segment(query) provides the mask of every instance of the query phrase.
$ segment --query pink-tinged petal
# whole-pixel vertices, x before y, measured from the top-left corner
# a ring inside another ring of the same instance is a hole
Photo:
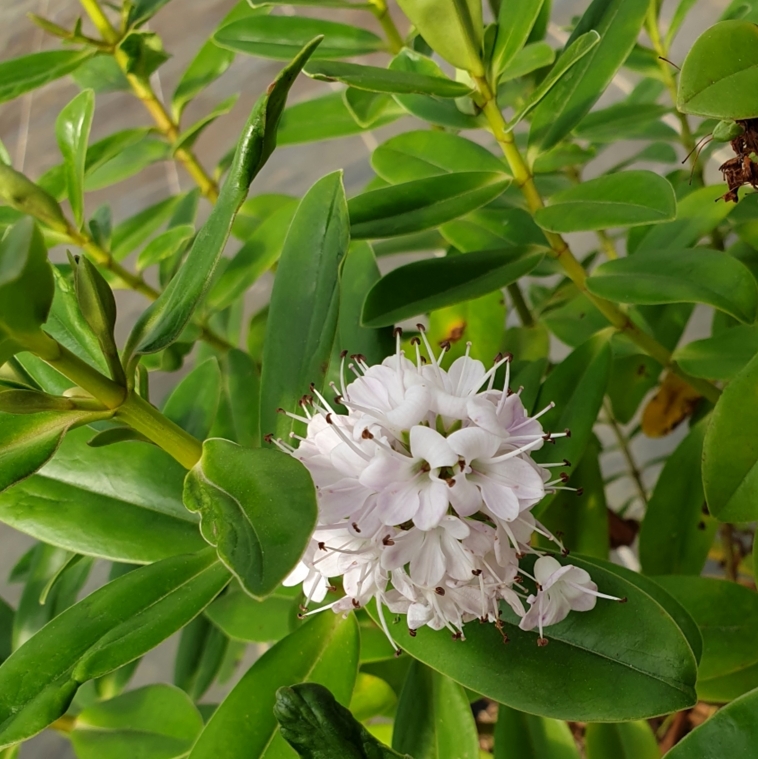
[[[452,433],[448,439],[449,446],[467,462],[488,460],[494,456],[502,441],[497,437],[482,429],[475,427],[467,427]]]
[[[318,603],[322,602],[326,596],[328,589],[328,585],[327,578],[315,572],[314,572],[303,582],[303,591],[307,597],[311,602]]]
[[[403,401],[395,408],[387,412],[385,416],[389,424],[399,429],[408,429],[419,423],[427,414],[430,408],[431,392],[427,386],[419,384],[410,387],[405,393]]]
[[[360,510],[372,492],[365,488],[355,479],[346,478],[330,486],[319,488],[319,503],[320,519],[322,523],[334,523],[346,518]]]
[[[452,515],[447,515],[441,520],[440,527],[444,529],[447,534],[456,539],[462,540],[468,537],[470,533],[470,528],[466,522]]]
[[[480,510],[482,502],[481,494],[478,488],[466,478],[466,474],[458,474],[453,479],[455,484],[451,487],[448,486],[449,491],[448,496],[453,507],[460,517],[464,517],[471,516]]]
[[[463,356],[455,360],[450,367],[448,371],[448,375],[452,390],[455,395],[466,396],[474,393],[481,387],[483,379],[486,373],[484,365],[481,361],[473,359],[469,357]]]
[[[491,512],[497,517],[510,522],[517,518],[519,514],[519,503],[518,499],[511,488],[503,486],[498,482],[487,477],[477,476],[475,481],[481,491],[484,502]]]
[[[394,539],[394,544],[384,548],[382,552],[380,562],[383,569],[390,570],[396,570],[408,564],[418,553],[424,541],[424,533],[415,529],[413,529],[402,534]]]
[[[507,433],[505,429],[500,424],[496,410],[496,406],[489,400],[480,396],[468,399],[466,408],[467,414],[470,420],[475,423],[478,427],[498,437],[504,437]]]
[[[413,519],[420,506],[419,489],[419,481],[413,481],[406,483],[399,483],[384,490],[378,495],[377,502],[378,516],[386,525],[399,525]]]
[[[408,627],[412,630],[418,629],[429,623],[433,619],[434,613],[430,607],[420,603],[412,603],[408,609],[407,618]]]
[[[462,581],[469,581],[472,577],[472,571],[476,568],[470,555],[457,540],[453,538],[447,532],[443,534],[440,542],[442,553],[444,554],[447,574],[454,579]]]
[[[394,484],[412,479],[415,475],[419,463],[399,453],[395,454],[381,452],[376,454],[372,461],[360,472],[359,479],[360,483],[375,492],[379,492]]]
[[[539,616],[539,610],[536,604],[533,604],[529,610],[524,615],[520,621],[519,628],[525,631],[533,630],[538,627],[540,619]]]
[[[412,601],[416,599],[416,590],[405,571],[401,568],[392,569],[392,584],[396,590],[406,598]]]
[[[459,458],[448,443],[448,440],[435,430],[425,426],[418,425],[411,428],[410,433],[410,446],[413,457],[427,462],[432,469],[455,466]]]
[[[542,556],[535,561],[533,572],[538,583],[544,588],[552,578],[553,574],[565,568],[552,556]]]
[[[593,610],[597,602],[597,597],[589,593],[580,593],[573,597],[567,597],[567,600],[572,610],[581,612]],[[591,583],[588,587],[589,590],[597,591],[597,586],[595,583]]]
[[[504,588],[500,590],[500,596],[513,610],[518,616],[523,617],[525,614],[523,604],[519,596],[512,590],[508,588]]]
[[[412,559],[410,565],[410,576],[414,582],[425,587],[436,587],[445,575],[446,566],[445,557],[441,549],[439,537],[433,531],[425,534],[423,545]]]
[[[430,482],[419,490],[419,507],[413,519],[414,524],[421,530],[425,531],[435,528],[446,513],[448,508],[448,494],[449,488],[445,482],[438,480]]]
[[[548,626],[553,625],[562,621],[567,617],[571,610],[571,606],[561,593],[556,593],[548,592],[546,596],[543,625]]]
[[[385,604],[393,614],[407,614],[410,606],[412,602],[395,590],[391,590],[386,593],[383,600]]]
[[[281,583],[286,587],[292,587],[301,584],[308,576],[311,571],[310,567],[301,561]]]

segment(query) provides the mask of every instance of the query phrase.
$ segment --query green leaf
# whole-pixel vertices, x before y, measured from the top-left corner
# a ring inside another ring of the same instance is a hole
[[[405,111],[429,123],[459,130],[479,128],[484,123],[481,116],[477,117],[460,111],[455,102],[448,100],[441,100],[423,95],[403,95],[397,94],[393,97]],[[430,58],[408,48],[404,48],[388,65],[391,70],[403,71],[439,77],[445,77],[444,73],[437,63]],[[446,0],[446,2],[458,2],[462,0]]]
[[[542,101],[533,116],[529,139],[529,153],[539,153],[553,147],[566,137],[588,112],[606,89],[634,45],[648,10],[649,0],[594,0],[575,27],[566,47],[582,35],[594,29],[601,35],[601,41],[570,70]]]
[[[5,61],[0,64],[0,102],[5,102],[16,98],[28,91],[33,90],[72,72],[93,56],[94,50],[56,50],[36,53]]]
[[[641,719],[686,708],[695,703],[696,660],[688,641],[669,612],[645,586],[652,582],[606,562],[591,561],[573,556],[567,562],[588,570],[602,592],[629,599],[627,603],[601,602],[589,613],[574,613],[565,621],[548,629],[549,646],[537,647],[535,632],[524,632],[517,627],[518,618],[505,609],[503,629],[510,641],[506,646],[494,625],[475,622],[465,626],[466,644],[452,640],[448,631],[434,632],[426,626],[418,630],[415,638],[398,632],[397,642],[414,657],[480,694],[516,709],[547,717],[581,721]]]
[[[305,467],[293,457],[279,451],[242,448],[226,440],[214,439],[204,442],[202,458],[185,479],[184,501],[189,511],[200,512],[202,536],[217,549],[220,558],[239,580],[249,595],[259,599],[268,596],[290,572],[300,559],[316,522],[316,503],[313,483]],[[286,487],[287,497],[281,498]]]
[[[739,374],[758,352],[758,331],[754,325],[737,325],[717,335],[688,343],[675,351],[674,358],[678,365],[691,376],[729,381]]]
[[[499,705],[494,737],[495,742],[494,759],[580,759],[571,731],[565,722],[520,712],[503,705]]]
[[[258,366],[252,356],[242,350],[232,349],[227,353],[222,362],[223,376],[222,375],[223,387],[230,408],[235,435],[235,442],[247,447],[256,447],[260,446],[259,435],[260,393],[259,388],[259,371]]]
[[[221,28],[214,34],[213,39],[216,44],[232,51],[281,60],[288,60],[297,55],[302,48],[317,36],[323,35],[324,41],[313,54],[314,59],[350,57],[384,50],[384,44],[380,38],[366,30],[340,23],[311,18],[260,15],[235,21]]]
[[[221,391],[221,374],[218,362],[215,357],[211,357],[195,367],[174,389],[163,406],[163,414],[199,440],[204,440],[209,434],[218,410]]]
[[[369,291],[363,308],[362,323],[370,327],[389,326],[410,317],[478,297],[511,284],[532,270],[543,258],[545,252],[530,246],[476,252],[422,260],[395,269],[380,280]]]
[[[643,520],[640,533],[639,554],[643,570],[647,574],[701,574],[716,532],[716,521],[705,512],[705,498],[700,474],[703,444],[707,422],[703,421],[694,427],[667,460],[657,482]]]
[[[758,685],[758,655],[754,644],[758,623],[758,598],[754,592],[738,584],[724,580],[692,576],[669,575],[654,578],[660,585],[683,605],[698,625],[703,636],[703,655],[700,663],[697,686],[698,697],[702,700],[720,702],[730,701]]]
[[[0,520],[9,525],[36,538],[71,551],[117,561],[149,563],[183,552],[197,551],[205,545],[198,531],[195,516],[186,511],[180,499],[184,470],[167,454],[152,445],[130,442],[99,448],[88,448],[87,442],[92,436],[92,429],[84,428],[68,434],[53,459],[37,474],[0,495]]]
[[[141,271],[166,259],[172,258],[182,250],[195,233],[194,224],[182,224],[171,228],[151,240],[140,253],[137,260],[137,269]]]
[[[747,757],[754,748],[758,734],[755,719],[755,711],[758,706],[758,690],[748,693],[720,710],[703,724],[687,735],[667,753],[667,759],[720,759],[727,756],[738,757],[742,755]]]
[[[352,198],[348,203],[351,226],[351,234],[354,239],[365,239],[389,237],[428,229],[460,217],[490,202],[503,193],[510,183],[510,178],[503,173],[474,171],[447,174],[413,181],[367,192]]]
[[[134,0],[129,10],[128,22],[128,26],[139,26],[143,24],[158,12],[169,0]]]
[[[218,675],[229,647],[230,640],[221,630],[201,615],[196,618],[182,630],[175,660],[174,673],[174,684],[181,688],[192,700],[197,701],[201,699]]]
[[[84,179],[87,148],[95,105],[94,92],[90,90],[84,90],[62,109],[56,120],[56,137],[64,162],[66,175],[67,193],[77,226],[81,228],[84,221]]]
[[[399,701],[393,733],[392,748],[399,752],[412,755],[416,759],[479,759],[479,745],[476,725],[465,692],[461,686],[418,661],[412,661]]]
[[[313,382],[319,388],[326,374],[337,327],[339,304],[339,268],[348,249],[349,241],[348,217],[341,172],[335,172],[319,180],[306,194],[297,209],[284,245],[274,285],[266,328],[261,385],[261,433],[286,438],[293,428],[291,419],[277,412],[278,407],[293,412],[298,408],[298,402]]]
[[[549,206],[538,210],[534,218],[542,228],[552,232],[562,233],[595,230],[662,222],[674,219],[676,215],[676,200],[673,189],[666,179],[651,171],[626,171],[604,176],[587,181],[556,194],[551,198]]]
[[[304,47],[292,62],[280,72],[275,81],[258,101],[249,118],[238,144],[233,164],[222,188],[219,199],[206,223],[197,235],[183,266],[160,296],[139,318],[125,348],[125,359],[135,354],[154,353],[165,348],[176,340],[189,322],[197,306],[208,290],[236,214],[246,197],[251,183],[275,149],[277,126],[290,88],[305,63],[321,40],[315,39]]]
[[[471,93],[471,88],[463,83],[440,77],[369,66],[331,61],[311,62],[305,71],[308,76],[319,81],[339,82],[355,88],[379,93],[421,94],[443,98],[465,97]]]
[[[729,255],[719,251],[696,248],[687,250],[670,250],[638,252],[631,256],[601,264],[587,280],[587,287],[591,293],[615,302],[653,305],[657,304],[686,302],[710,305],[746,323],[753,323],[758,307],[758,285],[744,265]]]
[[[490,63],[493,82],[498,82],[502,74],[524,48],[542,8],[544,0],[511,0],[501,4],[498,16],[497,35]]]
[[[300,593],[293,593],[292,589],[282,588],[278,589],[263,601],[256,601],[235,584],[228,592],[219,598],[206,610],[205,615],[230,638],[241,641],[266,643],[284,638],[293,631],[295,621],[297,616]]]
[[[758,116],[758,98],[755,94],[758,81],[758,27],[750,21],[730,20],[720,22],[704,32],[695,42],[684,61],[679,79],[677,107],[681,112],[721,119],[748,119]]]
[[[482,6],[480,0],[398,0],[399,6],[431,48],[443,58],[457,68],[467,71],[474,76],[485,76],[482,60],[483,27]]]
[[[114,228],[111,252],[115,260],[120,261],[127,257],[132,251],[143,243],[167,221],[172,215],[184,196],[173,196],[159,202],[128,218]]]
[[[14,611],[4,600],[0,598],[0,664],[6,660],[11,654],[11,640],[13,623]],[[12,575],[8,582],[13,582]]]
[[[758,389],[758,357],[754,357],[747,365],[725,388],[712,414],[710,424],[706,433],[703,450],[703,483],[709,510],[719,521],[732,522],[751,522],[758,514],[758,445],[751,433],[758,409],[754,402]]]
[[[179,122],[184,109],[200,92],[225,73],[235,58],[234,52],[218,47],[212,38],[205,42],[182,75],[172,97],[171,104],[172,113],[175,121]],[[232,10],[226,15],[219,26],[220,28],[240,18],[267,13],[269,9],[253,10],[246,0],[239,0]]]
[[[125,61],[124,70],[126,74],[131,74],[142,80],[146,80],[170,57],[163,48],[162,41],[158,35],[152,32],[130,32],[117,44],[117,49]]]
[[[545,246],[544,234],[534,222],[530,214],[521,208],[510,208],[500,209],[485,207],[468,214],[460,219],[444,224],[440,229],[444,239],[458,250],[467,253],[490,249],[529,245]],[[434,247],[444,248],[444,242]]]
[[[295,200],[291,199],[269,215],[249,236],[242,247],[228,265],[213,286],[208,297],[208,305],[215,310],[222,310],[228,307],[248,290],[262,275],[276,264],[280,257],[288,231],[298,204]]]
[[[221,116],[225,115],[231,111],[238,100],[239,94],[235,94],[224,100],[197,122],[180,134],[172,145],[172,149],[174,154],[181,149],[191,149],[203,131]]]
[[[537,42],[527,45],[519,51],[500,76],[500,84],[522,77],[553,64],[556,57],[556,52],[550,45],[544,42]]]
[[[302,758],[311,759],[403,759],[400,755],[379,742],[351,713],[335,700],[334,696],[325,687],[312,683],[305,683],[279,689],[276,694],[274,713],[280,724],[281,733]]]
[[[0,668],[0,746],[7,746],[35,735],[64,713],[81,683],[114,670],[150,650],[190,621],[216,596],[228,581],[228,575],[210,549],[197,554],[177,556],[131,572],[106,585],[58,616],[14,653]]]
[[[148,138],[125,148],[117,155],[88,172],[85,181],[85,190],[90,192],[116,184],[137,175],[144,169],[157,163],[171,158],[171,148],[164,140]]]
[[[596,143],[612,143],[625,139],[679,140],[678,134],[669,126],[661,121],[662,117],[671,112],[671,108],[655,103],[631,103],[623,101],[606,108],[591,112],[585,116],[573,131],[575,136]]]
[[[178,759],[185,756],[202,729],[203,721],[196,707],[184,692],[168,684],[156,684],[142,687],[108,700],[89,706],[76,717],[75,727],[70,737],[78,759],[99,759],[106,756],[110,759],[132,759],[138,755],[151,759]]]
[[[20,218],[14,211],[29,215],[41,221],[55,231],[68,235],[70,231],[68,222],[55,198],[42,187],[35,184],[22,174],[16,171],[10,166],[0,162],[0,198],[12,208],[3,210],[5,214],[4,225],[10,225],[18,222]]]
[[[574,465],[578,464],[590,439],[594,422],[598,415],[610,376],[612,354],[608,333],[599,333],[578,347],[552,371],[541,387],[534,408],[540,410],[552,402],[556,405],[540,419],[545,430],[559,433],[569,428],[572,437],[560,439],[555,447],[546,446],[534,453],[534,458],[541,462],[549,462],[564,457]]]
[[[665,37],[664,49],[669,50],[678,32],[690,11],[695,5],[697,0],[680,0],[672,17],[667,30]]]
[[[263,8],[269,6],[277,6],[286,5],[293,6],[333,8],[350,9],[359,9],[368,10],[371,6],[367,3],[355,2],[351,0],[247,0],[253,8]]]
[[[585,736],[587,759],[607,759],[612,756],[618,759],[660,759],[660,751],[655,735],[647,721],[635,721],[624,723],[597,723],[588,725]]]
[[[391,715],[395,713],[398,699],[393,689],[387,682],[380,678],[363,672],[359,672],[353,694],[350,703],[350,711],[358,722],[364,722],[375,717]],[[363,639],[361,635],[361,649],[363,649]]]
[[[345,107],[358,126],[365,129],[371,128],[375,125],[379,126],[383,123],[403,115],[404,111],[396,101],[390,95],[362,90],[353,87],[349,87],[342,92],[342,98]]]
[[[292,755],[279,732],[273,709],[278,689],[295,683],[314,682],[329,688],[341,704],[349,703],[357,672],[359,643],[358,628],[353,615],[343,618],[328,612],[319,615],[271,648],[256,661],[214,713],[190,754],[190,759],[215,759],[221,755],[226,759],[271,759]]]
[[[99,55],[87,60],[72,72],[72,77],[81,90],[91,89],[97,94],[101,93],[130,90],[129,82],[113,56],[109,55]]]
[[[402,133],[381,144],[371,155],[371,164],[378,175],[390,183],[395,184],[451,173],[476,171],[507,173],[507,168],[502,161],[485,148],[469,140],[451,133],[429,130],[421,130]]]

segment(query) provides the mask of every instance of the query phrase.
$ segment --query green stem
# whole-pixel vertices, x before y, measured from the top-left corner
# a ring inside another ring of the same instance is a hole
[[[641,474],[633,457],[629,447],[629,443],[619,425],[613,414],[611,406],[606,398],[604,401],[604,409],[607,416],[609,425],[612,429],[628,467],[630,475],[635,484],[639,494],[644,504],[647,504],[647,494]]]
[[[96,0],[79,0],[82,6],[105,41],[110,44],[116,44],[119,40],[119,35],[115,28],[114,28]]]
[[[379,22],[385,34],[392,53],[396,54],[400,52],[404,46],[404,41],[391,16],[387,5],[386,0],[370,0],[372,12]]]
[[[587,274],[561,235],[550,232],[544,232],[550,247],[552,257],[559,262],[565,273],[617,330],[624,333],[647,354],[682,378],[706,398],[715,404],[722,392],[710,382],[689,376],[673,361],[671,352],[651,336],[639,328],[622,309],[615,304],[589,292],[586,284]],[[545,206],[535,184],[533,176],[517,147],[512,133],[507,130],[506,123],[496,103],[492,91],[484,77],[476,79],[483,102],[482,109],[491,129],[503,152],[510,167],[516,184],[520,188],[532,215]]]
[[[534,327],[535,321],[521,289],[518,283],[514,282],[506,287],[510,295],[514,306],[524,327]]]

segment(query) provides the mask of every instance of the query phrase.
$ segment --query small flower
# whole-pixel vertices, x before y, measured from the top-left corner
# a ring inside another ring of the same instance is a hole
[[[348,365],[343,353],[340,386],[332,385],[337,403],[348,411],[340,415],[314,385],[300,403],[301,413],[285,412],[306,427],[304,436],[293,434],[297,447],[281,440],[273,441],[308,467],[318,491],[319,524],[300,564],[285,581],[285,585],[303,584],[306,605],[322,602],[338,577],[345,595],[307,614],[329,608],[344,614],[375,600],[382,629],[392,642],[383,607],[405,615],[411,635],[421,626],[450,630],[456,639],[464,638],[464,624],[477,619],[501,626],[500,609],[504,602],[521,618],[522,629],[544,628],[565,618],[569,611],[588,611],[602,595],[584,570],[561,564],[530,545],[535,532],[563,546],[530,512],[546,493],[565,488],[565,473],[551,481],[548,468],[570,464],[538,465],[530,456],[547,441],[568,433],[546,433],[539,420],[553,405],[530,417],[519,396],[509,389],[510,357],[497,357],[490,370],[466,353],[445,370],[435,355],[423,331],[414,341],[416,362],[409,361],[400,349],[400,332],[396,332],[397,352],[377,366],[368,366],[362,356],[354,356]],[[521,588],[519,561],[528,553],[539,555],[533,565],[538,591],[531,596]],[[504,389],[494,388],[497,370],[505,364]],[[432,361],[427,364],[419,352],[422,340]],[[356,376],[352,382],[346,381],[346,368]]]

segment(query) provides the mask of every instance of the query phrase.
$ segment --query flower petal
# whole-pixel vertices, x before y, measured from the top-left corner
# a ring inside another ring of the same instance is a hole
[[[467,427],[452,433],[448,439],[449,446],[469,463],[475,460],[487,460],[493,458],[502,441],[497,437],[482,429],[475,427]]]
[[[426,426],[417,425],[410,429],[410,443],[412,455],[416,458],[425,460],[432,469],[454,466],[458,462],[458,457],[446,438],[436,431]]]

